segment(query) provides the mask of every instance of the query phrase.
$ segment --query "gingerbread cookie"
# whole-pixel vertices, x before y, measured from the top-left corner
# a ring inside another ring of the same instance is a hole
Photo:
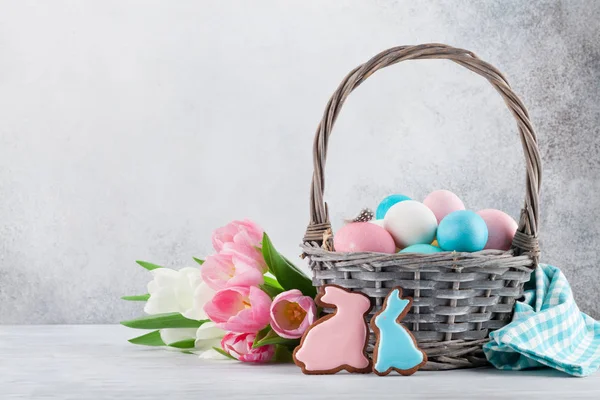
[[[381,310],[373,316],[370,322],[371,327],[376,335],[376,341],[373,356],[373,372],[381,376],[387,375],[393,370],[402,375],[412,375],[427,362],[427,354],[418,348],[416,340],[409,330],[399,323],[407,314],[412,304],[412,297],[402,298],[402,288],[396,287],[388,294]]]
[[[321,287],[315,301],[318,306],[322,307],[335,308],[335,312],[319,319],[305,332],[298,347],[293,351],[293,358],[304,374],[334,374],[343,370],[355,373],[370,373],[372,369],[372,364],[368,357],[366,349],[368,344],[369,329],[365,319],[372,307],[370,300],[365,294],[350,291],[337,285],[326,285]]]

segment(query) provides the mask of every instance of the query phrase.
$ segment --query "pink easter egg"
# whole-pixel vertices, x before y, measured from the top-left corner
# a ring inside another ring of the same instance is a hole
[[[395,253],[396,246],[392,237],[385,229],[375,224],[368,222],[358,222],[354,223],[350,223],[341,228],[334,236],[334,246],[336,251],[341,252],[364,252]]]
[[[447,215],[455,211],[465,210],[465,205],[457,195],[447,190],[436,190],[427,195],[423,202],[435,215],[438,223]]]
[[[509,215],[497,209],[485,209],[477,212],[484,220],[488,228],[488,240],[484,249],[508,250],[511,246],[515,233],[518,227],[517,222]]]

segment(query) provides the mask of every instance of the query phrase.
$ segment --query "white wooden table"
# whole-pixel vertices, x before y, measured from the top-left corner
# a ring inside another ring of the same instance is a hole
[[[56,326],[0,326],[0,399],[110,399],[133,400],[155,399],[176,400],[209,400],[218,398],[239,399],[328,399],[342,397],[349,399],[392,399],[401,400],[414,398],[465,399],[475,398],[530,399],[590,398],[600,400],[600,373],[587,378],[573,378],[552,370],[542,370],[523,372],[505,372],[486,368],[482,369],[442,372],[418,372],[412,377],[338,374],[334,376],[304,376],[295,365],[252,365],[228,361],[204,361],[192,355],[128,344],[125,339],[135,336],[136,332],[120,326]]]

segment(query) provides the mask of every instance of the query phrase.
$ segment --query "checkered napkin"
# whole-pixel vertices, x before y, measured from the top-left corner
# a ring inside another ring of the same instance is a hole
[[[490,334],[491,341],[485,345],[483,349],[489,362],[499,369],[506,370],[519,370],[547,366],[575,376],[586,376],[596,372],[600,365],[600,323],[580,311],[576,304],[569,284],[565,276],[558,268],[548,265],[540,264],[535,271],[535,287],[525,291],[525,300],[517,303],[512,323]]]

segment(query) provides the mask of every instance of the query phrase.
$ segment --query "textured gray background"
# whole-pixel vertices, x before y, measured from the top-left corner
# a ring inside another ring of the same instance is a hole
[[[121,302],[120,295],[144,292],[148,274],[133,263],[136,258],[172,266],[191,265],[191,256],[205,256],[210,250],[210,231],[232,219],[249,217],[261,223],[284,253],[295,257],[307,222],[312,135],[328,98],[347,71],[387,47],[436,41],[468,48],[503,71],[528,107],[539,134],[544,166],[541,236],[545,261],[562,267],[574,287],[580,308],[598,318],[600,314],[600,232],[600,87],[600,1],[274,1],[0,1],[0,323],[108,323],[140,313],[139,304]],[[447,61],[421,61],[401,64],[376,74],[351,97],[341,115],[330,144],[327,196],[335,226],[365,205],[375,207],[379,199],[392,192],[402,192],[419,199],[435,188],[448,188],[459,194],[470,208],[496,207],[517,216],[524,194],[524,165],[515,124],[498,95],[483,79]]]

